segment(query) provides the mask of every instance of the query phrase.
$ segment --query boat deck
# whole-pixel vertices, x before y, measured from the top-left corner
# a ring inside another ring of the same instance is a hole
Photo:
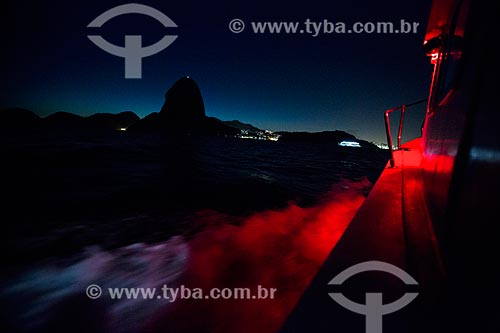
[[[434,319],[434,305],[439,301],[435,299],[443,275],[435,238],[422,189],[420,166],[422,154],[420,147],[420,139],[416,139],[403,146],[402,150],[394,152],[395,168],[386,167],[358,212],[303,296],[283,327],[282,332],[365,332],[365,316],[350,311],[337,304],[327,293],[340,292],[348,298],[358,303],[365,304],[365,293],[370,292],[383,292],[384,304],[397,300],[406,292],[419,292],[417,299],[401,310],[383,317],[383,332],[430,332],[429,325],[437,330],[437,325],[427,322]],[[342,271],[356,264],[372,260],[382,261],[395,265],[409,273],[420,284],[416,286],[407,286],[396,277],[384,272],[366,272],[350,278],[341,286],[328,285],[329,281]],[[424,323],[419,317],[431,318]]]

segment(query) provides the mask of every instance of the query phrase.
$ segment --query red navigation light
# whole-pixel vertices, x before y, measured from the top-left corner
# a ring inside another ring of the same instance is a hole
[[[431,64],[436,64],[439,58],[439,53],[437,52],[435,53],[431,53],[430,56]]]

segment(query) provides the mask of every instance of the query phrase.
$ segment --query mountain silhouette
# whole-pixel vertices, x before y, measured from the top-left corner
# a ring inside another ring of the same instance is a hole
[[[333,142],[337,143],[346,140],[357,140],[356,137],[344,131],[337,130],[333,131],[313,132],[315,133],[307,132],[279,132],[280,136],[280,141],[285,142],[303,142],[314,143],[329,142]]]
[[[46,124],[55,125],[60,125],[81,124],[83,121],[84,117],[74,114],[67,112],[59,111],[61,112],[56,112],[44,118],[44,120]]]
[[[126,129],[130,126],[138,122],[140,119],[136,114],[130,111],[127,111],[116,114],[106,113],[97,113],[87,117],[84,117],[66,112],[57,112],[41,119],[43,130],[52,136],[57,135],[69,136],[73,135],[90,134],[103,134],[117,131],[122,129]]]
[[[41,124],[41,118],[31,111],[21,108],[10,108],[8,109],[0,110],[0,131],[2,135],[16,135],[30,133],[38,131]]]
[[[85,117],[66,112],[57,112],[43,118],[28,110],[20,108],[15,108],[0,110],[0,136],[17,138],[36,139],[47,137],[55,138],[60,137],[87,137],[96,135],[100,136],[125,130],[135,135],[150,134],[172,136],[213,136],[234,137],[245,131],[252,133],[264,132],[251,124],[243,123],[237,120],[223,121],[206,115],[204,101],[199,87],[195,81],[188,77],[183,77],[174,83],[170,89],[166,92],[164,104],[159,112],[154,112],[141,119],[135,113],[128,111],[116,114],[106,113],[98,113]],[[363,148],[378,148],[373,144],[363,140],[359,140],[354,136],[340,130],[311,133],[312,132],[279,132],[279,142],[329,143],[338,143],[345,140],[351,140],[359,142]]]
[[[165,100],[159,115],[167,121],[175,122],[178,125],[190,126],[193,123],[200,121],[206,118],[204,102],[199,88],[195,81],[188,77],[183,77],[174,83],[174,85],[165,93]]]
[[[130,131],[135,133],[160,132],[169,135],[196,135],[219,136],[234,136],[240,133],[239,129],[226,125],[216,118],[206,116],[204,102],[199,88],[195,81],[188,77],[183,77],[176,82],[165,94],[165,101],[159,113],[152,113],[134,125],[130,127]]]
[[[115,130],[126,129],[139,121],[140,119],[136,114],[130,111],[127,111],[116,114],[104,113],[97,113],[85,118],[85,124],[86,126],[95,130],[110,131]]]
[[[4,142],[25,142],[36,141],[31,138],[38,138],[44,134],[44,131],[42,127],[42,119],[37,115],[31,111],[23,108],[9,108],[7,109],[0,110],[0,140]]]
[[[262,130],[250,124],[241,122],[238,120],[233,120],[229,121],[222,121],[222,123],[228,126],[242,130],[245,130],[251,132],[261,132]]]
[[[343,131],[336,130],[334,131],[310,132],[277,132],[280,136],[279,141],[287,143],[293,142],[308,143],[326,143],[337,144],[343,141],[354,141],[359,143],[361,147],[366,148],[374,149],[378,150],[379,148],[374,144],[365,140],[358,139],[353,135]]]

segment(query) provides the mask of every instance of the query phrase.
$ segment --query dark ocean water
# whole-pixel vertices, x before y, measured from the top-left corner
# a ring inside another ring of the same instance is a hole
[[[2,188],[7,193],[2,251],[6,256],[7,275],[0,282],[2,296],[10,305],[7,328],[29,332],[74,330],[76,321],[88,326],[87,317],[98,311],[101,315],[94,328],[82,331],[99,331],[105,325],[110,332],[141,332],[146,324],[160,331],[175,324],[179,331],[191,331],[196,327],[205,327],[202,331],[234,332],[238,321],[263,311],[273,313],[272,320],[262,321],[260,315],[252,319],[253,329],[265,332],[276,330],[345,229],[348,223],[386,164],[386,151],[357,148],[339,147],[333,144],[285,143],[224,138],[169,140],[154,138],[133,138],[118,135],[100,140],[46,140],[37,143],[15,142],[2,145]],[[193,308],[182,304],[175,307],[157,302],[88,303],[82,294],[88,284],[97,282],[105,286],[158,286],[189,281],[204,285],[257,285],[265,282],[282,287],[281,298],[273,303],[260,303],[258,311],[247,303],[200,304]],[[242,311],[227,318],[220,314],[230,310],[239,305]],[[174,320],[194,311],[201,315],[188,320]],[[219,317],[220,328],[216,328],[213,319]]]
[[[204,138],[179,140],[152,138],[133,138],[118,135],[109,139],[53,140],[35,143],[11,143],[3,147],[2,186],[7,196],[5,216],[14,222],[9,225],[5,241],[9,248],[28,256],[56,255],[60,252],[76,250],[86,245],[98,243],[106,247],[125,245],[135,241],[163,240],[165,236],[185,232],[194,227],[190,223],[190,214],[203,210],[212,210],[242,217],[254,212],[285,207],[290,200],[301,206],[315,205],[340,179],[359,180],[366,178],[372,183],[376,180],[387,160],[386,152],[354,148],[339,147],[333,144],[316,144],[286,143],[226,138]]]

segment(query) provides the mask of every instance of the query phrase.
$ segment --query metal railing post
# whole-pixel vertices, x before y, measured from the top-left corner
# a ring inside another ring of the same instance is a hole
[[[392,169],[395,165],[394,156],[392,145],[392,138],[390,130],[390,125],[389,114],[391,110],[387,110],[389,111],[386,111],[384,116],[385,120],[385,125],[387,138],[389,150],[390,152],[390,165]]]
[[[398,150],[401,149],[401,144],[403,125],[404,119],[406,107],[406,105],[402,105],[401,108],[401,113],[399,127],[397,141],[397,146]]]
[[[398,134],[397,141],[397,148],[398,150],[402,149],[402,143],[401,145],[403,127],[405,112],[407,107],[409,107],[426,102],[427,102],[427,99],[423,99],[412,103],[407,104],[387,110],[384,114],[386,133],[389,151],[390,151],[390,165],[392,169],[395,165],[393,144],[392,141],[389,114],[395,111],[401,110],[401,114],[399,124]]]

